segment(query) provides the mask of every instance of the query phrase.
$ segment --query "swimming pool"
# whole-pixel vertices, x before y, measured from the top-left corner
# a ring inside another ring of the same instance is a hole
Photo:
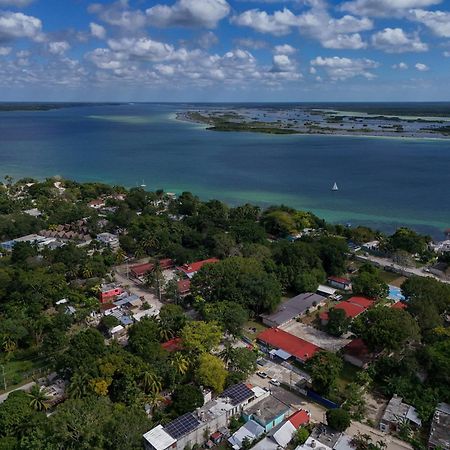
[[[389,290],[388,298],[395,301],[401,301],[405,300],[405,298],[401,292],[401,290],[399,287],[391,285],[389,285],[388,284]]]

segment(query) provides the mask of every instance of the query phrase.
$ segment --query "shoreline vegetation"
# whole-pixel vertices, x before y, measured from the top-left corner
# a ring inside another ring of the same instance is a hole
[[[207,130],[213,131],[238,132],[249,132],[282,135],[318,135],[373,137],[385,137],[427,139],[450,139],[450,127],[447,123],[450,118],[444,117],[432,117],[395,116],[388,114],[379,114],[375,115],[363,112],[349,112],[326,109],[304,109],[297,116],[293,115],[288,116],[289,110],[272,108],[268,111],[264,109],[252,108],[241,111],[230,109],[216,111],[207,109],[199,110],[181,111],[176,114],[177,120],[205,125]],[[317,120],[310,119],[316,115]]]
[[[113,103],[105,102],[107,103],[73,102],[66,103],[54,102],[50,103],[44,102],[45,103],[23,102],[0,102],[0,112],[14,112],[19,111],[23,112],[48,111],[59,109],[69,108],[73,107],[96,106],[110,106],[119,105],[122,103]]]

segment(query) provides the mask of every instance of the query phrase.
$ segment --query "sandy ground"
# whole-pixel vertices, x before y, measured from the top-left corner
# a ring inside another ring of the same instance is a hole
[[[295,321],[291,321],[290,323],[281,327],[281,329],[318,346],[323,349],[333,352],[337,352],[348,343],[351,341],[348,339],[338,338],[331,336],[324,332],[305,324]]]

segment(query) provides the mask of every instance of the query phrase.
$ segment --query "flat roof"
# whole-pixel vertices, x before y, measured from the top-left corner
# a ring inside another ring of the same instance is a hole
[[[320,350],[318,346],[278,328],[272,328],[262,331],[257,337],[257,339],[264,343],[276,348],[281,349],[299,359],[305,361],[311,358],[316,352]]]
[[[271,395],[258,402],[254,404],[250,407],[245,410],[245,415],[251,415],[257,421],[265,425],[266,424],[287,413],[291,409],[287,405]]]
[[[158,426],[152,429],[143,435],[144,439],[157,450],[164,450],[174,444],[177,441],[165,431],[162,425],[158,425]]]
[[[431,426],[429,441],[429,444],[431,444],[435,447],[440,447],[447,450],[450,446],[450,404],[444,403],[439,403],[434,414]]]

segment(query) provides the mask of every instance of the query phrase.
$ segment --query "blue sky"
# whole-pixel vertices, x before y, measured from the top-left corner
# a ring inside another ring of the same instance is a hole
[[[0,100],[97,101],[431,101],[450,101],[450,0],[124,0],[0,0]]]

